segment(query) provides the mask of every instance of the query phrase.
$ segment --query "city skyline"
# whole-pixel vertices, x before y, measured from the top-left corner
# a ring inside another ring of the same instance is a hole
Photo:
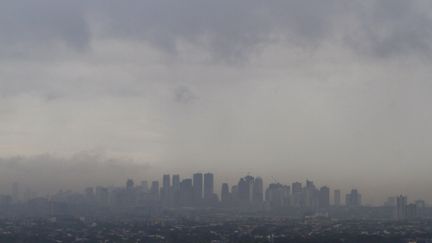
[[[298,0],[261,2],[253,0],[227,1],[187,0],[183,3],[146,0],[123,3],[116,2],[43,0],[26,2],[0,1],[0,172],[0,186],[13,182],[13,177],[29,177],[24,171],[33,170],[35,182],[47,177],[44,172],[50,170],[68,180],[64,186],[77,187],[82,180],[107,183],[123,180],[110,165],[99,165],[114,160],[123,172],[162,173],[176,167],[182,173],[190,173],[197,169],[210,170],[233,178],[249,172],[262,175],[269,182],[271,175],[280,180],[298,180],[310,177],[328,184],[362,188],[370,197],[367,201],[381,201],[381,194],[388,191],[432,198],[430,169],[432,138],[430,63],[432,54],[431,4],[425,0],[389,1]],[[83,153],[102,154],[102,158],[91,155],[84,158]],[[69,168],[71,176],[61,168],[65,162]],[[64,182],[53,180],[51,187]]]
[[[276,204],[285,204],[281,201],[289,200],[288,206],[292,207],[309,208],[321,208],[349,206],[381,206],[396,205],[403,194],[404,205],[407,205],[407,193],[393,194],[383,195],[383,201],[372,204],[364,200],[357,187],[352,188],[344,191],[337,187],[330,187],[327,185],[316,185],[313,181],[306,179],[303,181],[293,181],[290,183],[281,183],[272,176],[270,182],[266,182],[259,176],[252,176],[249,174],[239,178],[237,182],[229,182],[214,179],[215,175],[210,172],[195,172],[189,177],[183,177],[179,174],[162,174],[159,178],[135,180],[131,178],[127,179],[125,185],[126,190],[134,190],[138,189],[151,194],[156,195],[161,205],[168,206],[172,206],[173,201],[179,201],[186,200],[186,204],[193,206],[198,206],[212,202],[226,203],[228,201],[237,200],[244,203],[258,204],[266,202],[270,203],[275,200],[280,201]],[[0,193],[0,196],[10,196],[13,201],[27,201],[36,198],[49,198],[59,193],[78,193],[82,192],[86,194],[90,192],[93,194],[95,189],[102,188],[108,192],[112,193],[115,188],[121,188],[121,185],[116,185],[112,184],[108,185],[88,185],[84,188],[79,189],[63,188],[47,193],[43,193],[32,190],[30,187],[15,182],[11,184],[9,192]],[[189,199],[185,199],[175,191],[181,192],[180,190],[186,190]],[[423,204],[428,205],[428,201],[424,201],[424,197],[419,197],[411,202],[421,201]],[[287,197],[284,200],[280,197]],[[309,196],[313,194],[313,199]],[[281,194],[288,194],[284,196]]]
[[[199,242],[222,243],[252,242],[256,243],[309,242],[432,243],[432,108],[432,0],[68,0],[0,0],[0,242],[137,242],[168,243]]]

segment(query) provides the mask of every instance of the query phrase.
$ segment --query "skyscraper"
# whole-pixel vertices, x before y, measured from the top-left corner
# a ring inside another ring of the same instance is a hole
[[[228,183],[224,183],[222,184],[221,195],[221,200],[223,203],[227,203],[229,202],[231,198],[230,196],[229,187]]]
[[[193,176],[193,199],[195,203],[199,203],[202,201],[203,193],[203,174],[201,173],[195,173]]]
[[[248,182],[244,179],[246,178],[241,178],[238,183],[237,189],[238,191],[238,198],[242,203],[247,202],[249,202],[249,191]]]
[[[263,181],[261,177],[256,177],[253,183],[253,190],[252,201],[256,203],[261,203],[263,200]]]
[[[396,206],[394,210],[394,218],[397,220],[405,220],[407,217],[407,197],[401,195],[396,198]]]
[[[358,193],[357,189],[352,189],[350,193],[346,195],[346,206],[353,207],[361,206],[361,195],[362,194]]]
[[[303,196],[302,183],[298,182],[294,182],[293,184],[292,182],[292,206],[297,207],[298,207],[302,206],[304,199],[303,201]]]
[[[148,186],[148,182],[146,180],[142,180],[144,181],[141,181],[141,188],[142,192],[143,192],[147,193],[149,190]]]
[[[172,176],[172,184],[173,188],[179,188],[180,184],[180,175],[176,174]]]
[[[193,183],[192,179],[185,179],[181,181],[180,186],[180,204],[185,206],[189,206],[193,204],[194,190]]]
[[[172,203],[171,190],[171,178],[169,174],[165,174],[164,176],[163,174],[163,182],[161,190],[161,195],[160,193],[161,200],[164,205],[170,205],[171,201]]]
[[[170,188],[170,176],[169,174],[165,174],[164,176],[163,174],[163,182],[162,187],[163,189],[167,189]]]
[[[299,182],[295,182],[293,183],[292,184],[292,193],[301,193],[302,191],[302,184]]]
[[[312,181],[307,180],[306,183],[306,185],[304,189],[304,205],[306,208],[315,209],[317,208],[319,203],[318,200],[319,196],[319,192]]]
[[[158,199],[159,197],[159,181],[152,181],[151,188],[150,192],[153,197],[153,199]]]
[[[330,189],[326,186],[324,186],[320,188],[319,195],[319,207],[322,208],[328,208],[330,204]]]
[[[204,176],[204,199],[208,200],[213,199],[214,195],[214,177],[212,173],[206,173]]]
[[[181,185],[180,179],[180,175],[177,174],[172,176],[172,186],[171,190],[173,203],[177,207],[180,201],[180,195],[181,197],[180,190],[180,183]]]
[[[279,209],[283,207],[285,205],[286,201],[286,194],[283,186],[279,183],[271,183],[267,189],[266,192],[266,201],[270,206],[273,209]]]
[[[334,190],[334,205],[336,206],[340,206],[341,204],[341,191],[337,189],[338,190]]]
[[[128,179],[126,183],[126,189],[129,191],[133,190],[134,186],[134,181],[132,179]]]

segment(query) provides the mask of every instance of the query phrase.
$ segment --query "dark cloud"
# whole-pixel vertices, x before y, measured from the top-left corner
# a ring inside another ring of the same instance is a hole
[[[90,32],[84,13],[86,7],[82,1],[65,1],[45,0],[37,1],[25,0],[23,1],[1,1],[0,14],[0,43],[4,48],[0,48],[5,52],[12,47],[16,46],[15,52],[18,56],[24,51],[31,51],[39,46],[43,46],[48,48],[58,42],[64,43],[68,46],[78,50],[88,47],[90,36]],[[19,51],[24,46],[30,49]]]
[[[177,54],[179,50],[179,43],[187,43],[210,52],[214,60],[234,61],[244,59],[274,41],[293,44],[305,47],[314,47],[320,43],[336,41],[341,37],[351,47],[360,52],[371,56],[388,57],[398,54],[420,53],[429,55],[432,48],[432,20],[430,14],[431,4],[421,0],[406,1],[400,0],[395,1],[385,0],[350,1],[334,0],[325,1],[313,0],[272,0],[264,2],[256,0],[219,1],[203,0],[169,1],[139,0],[117,1],[112,0],[102,1],[57,1],[51,0],[27,1],[3,1],[0,10],[0,42],[4,48],[0,49],[3,56],[14,55],[25,55],[32,50],[9,47],[26,44],[32,49],[42,46],[48,47],[57,41],[77,50],[81,50],[88,47],[94,30],[102,38],[125,39],[133,39],[145,41],[160,49],[172,54]]]
[[[215,59],[233,60],[244,58],[272,41],[284,41],[304,47],[314,46],[326,41],[336,41],[340,37],[348,41],[354,49],[372,56],[389,57],[395,54],[431,53],[431,31],[432,21],[430,14],[431,6],[424,1],[419,0],[411,1],[352,1],[348,2],[339,0],[322,1],[314,0],[295,0],[285,1],[275,0],[263,2],[255,0],[221,1],[207,1],[190,0],[186,1],[130,1],[127,5],[123,2],[107,1],[99,12],[105,18],[105,30],[113,36],[125,38],[137,38],[145,40],[166,51],[176,53],[178,41],[185,41],[209,49]]]
[[[174,89],[174,100],[179,103],[189,103],[196,99],[197,99],[197,97],[188,87],[184,86],[180,86]]]
[[[345,37],[351,47],[358,51],[371,56],[382,57],[393,57],[413,54],[419,57],[430,57],[432,49],[432,19],[430,13],[432,4],[424,1],[382,0],[384,1],[366,1],[366,3],[360,4],[353,11],[358,21],[358,27],[351,33]]]

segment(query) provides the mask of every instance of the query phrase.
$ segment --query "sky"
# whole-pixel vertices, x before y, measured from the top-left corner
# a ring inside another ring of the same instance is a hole
[[[236,182],[237,178],[248,173],[262,176],[266,183],[277,181],[284,183],[312,179],[318,184],[348,190],[358,187],[367,203],[380,203],[388,196],[407,194],[410,199],[422,198],[432,201],[431,183],[432,112],[430,108],[432,87],[430,66],[432,59],[432,3],[427,0],[267,0],[182,0],[86,0],[34,0],[12,1],[0,0],[0,190],[8,191],[12,180],[22,181],[36,190],[57,190],[61,187],[81,188],[89,184],[121,184],[129,177],[158,179],[160,173],[181,173],[187,176],[196,171],[213,171],[218,181]]]

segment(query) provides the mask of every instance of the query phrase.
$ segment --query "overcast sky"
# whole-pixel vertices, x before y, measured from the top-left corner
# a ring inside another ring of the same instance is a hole
[[[46,181],[46,171],[53,170],[93,179],[77,181],[100,183],[123,181],[130,174],[138,179],[137,171],[149,174],[180,172],[188,175],[195,171],[215,171],[217,180],[234,182],[235,177],[249,173],[263,176],[268,184],[272,176],[284,184],[308,178],[345,191],[355,186],[363,193],[366,201],[376,203],[393,194],[405,193],[412,199],[419,197],[432,200],[431,185],[432,105],[432,2],[427,0],[352,0],[217,0],[89,0],[33,0],[11,1],[0,0],[0,153],[3,181],[17,178],[31,184],[37,179]],[[83,165],[96,171],[107,171],[105,177],[99,173],[82,175],[82,171],[63,166],[55,167],[56,163]],[[122,168],[116,174],[111,161]]]

